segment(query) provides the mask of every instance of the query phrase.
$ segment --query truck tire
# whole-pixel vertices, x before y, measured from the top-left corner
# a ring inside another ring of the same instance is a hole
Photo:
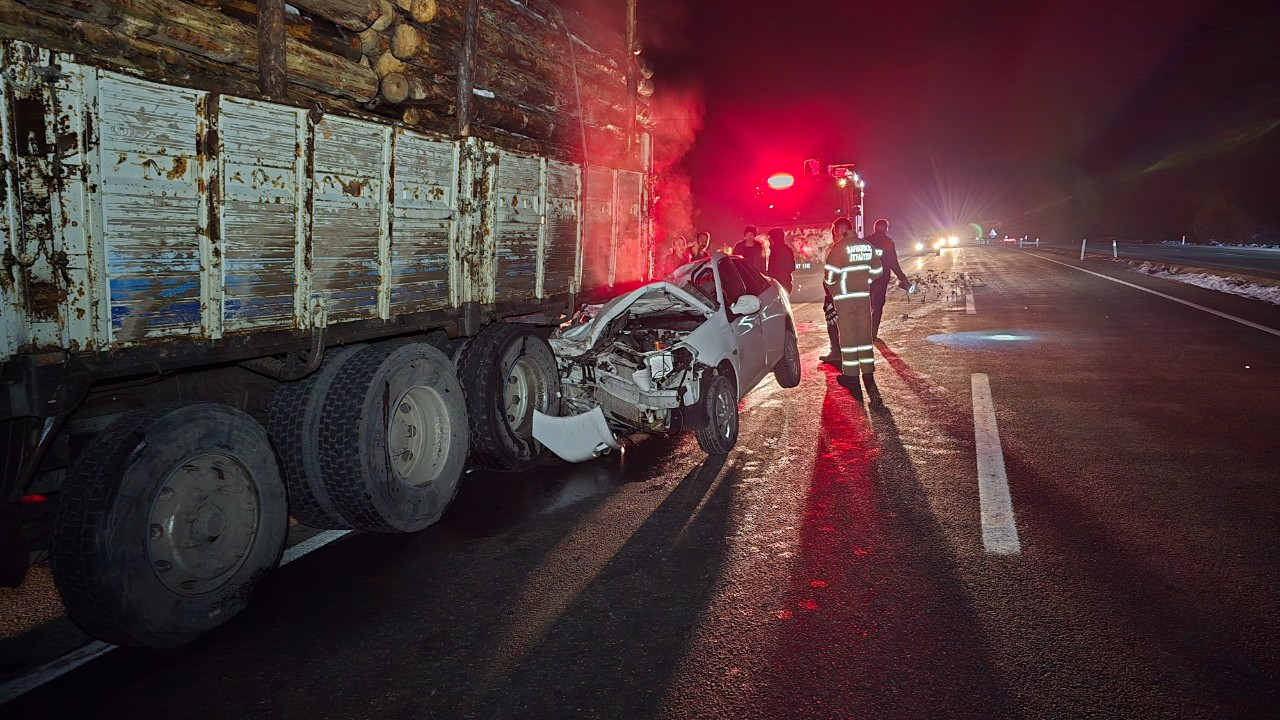
[[[352,527],[339,513],[328,496],[320,466],[320,446],[319,431],[324,399],[338,371],[344,363],[365,346],[358,345],[340,348],[327,353],[320,369],[302,380],[282,383],[274,391],[269,408],[268,427],[283,469],[287,487],[290,513],[302,524],[321,529],[348,529]]]
[[[559,375],[555,357],[547,341],[531,326],[498,322],[465,344],[458,355],[458,375],[465,393],[470,421],[471,459],[476,466],[489,470],[512,472],[527,469],[544,456],[546,449],[532,437],[534,409],[552,416],[559,415],[560,403]]]
[[[738,402],[736,390],[732,381],[727,375],[717,374],[708,385],[706,392],[701,400],[705,405],[706,414],[710,419],[710,423],[695,432],[701,448],[709,455],[718,456],[727,455],[736,444],[739,429]]]
[[[784,342],[784,354],[774,369],[775,378],[780,386],[784,388],[795,388],[801,383],[801,361],[798,349],[798,341],[794,331],[789,325],[786,329],[786,338]]]
[[[284,546],[288,520],[286,493],[266,431],[250,415],[221,404],[198,402],[129,411],[109,426],[89,446],[70,471],[59,501],[51,556],[53,575],[71,619],[90,635],[115,644],[159,648],[178,647],[225,622],[246,607],[248,597],[264,573],[277,564]]]
[[[436,523],[454,496],[465,465],[467,453],[467,416],[464,396],[448,357],[427,343],[385,343],[365,348],[340,366],[325,398],[320,430],[320,457],[326,490],[338,513],[357,529],[376,532],[415,532]]]

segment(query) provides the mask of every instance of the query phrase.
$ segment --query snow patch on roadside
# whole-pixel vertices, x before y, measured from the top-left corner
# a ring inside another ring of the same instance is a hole
[[[1280,305],[1280,287],[1273,287],[1252,283],[1238,277],[1227,277],[1206,273],[1171,272],[1167,266],[1146,262],[1133,269],[1137,272],[1204,288],[1264,301],[1276,305]]]

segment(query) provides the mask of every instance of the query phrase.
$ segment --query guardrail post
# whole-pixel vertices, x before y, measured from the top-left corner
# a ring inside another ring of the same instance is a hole
[[[1087,239],[1082,239],[1081,249],[1080,256],[1080,260],[1085,260],[1085,251],[1086,247]]]

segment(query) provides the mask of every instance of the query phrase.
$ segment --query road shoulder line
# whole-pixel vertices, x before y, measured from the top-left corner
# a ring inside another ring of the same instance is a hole
[[[1164,298],[1189,307],[1277,336],[1280,336],[1280,331],[1216,310],[1135,284],[1082,268],[1074,265],[1049,258],[1033,253],[1025,253],[1033,257],[1066,267],[1135,289]]]
[[[118,646],[96,640],[88,644],[70,652],[0,686],[0,706],[25,694],[55,679],[116,649]],[[310,538],[287,549],[282,556],[278,566],[283,566],[348,534],[351,530],[330,530],[321,532]]]
[[[1009,492],[1006,471],[988,376],[984,372],[971,375],[981,522],[984,548],[989,554],[1021,555],[1021,547],[1011,498]]]

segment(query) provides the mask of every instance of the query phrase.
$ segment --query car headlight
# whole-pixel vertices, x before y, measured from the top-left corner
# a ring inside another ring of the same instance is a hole
[[[949,245],[953,247],[958,246],[958,237],[953,236],[949,238]]]
[[[917,242],[915,245],[915,249],[917,252],[922,251],[924,250],[925,246],[923,242]]]

